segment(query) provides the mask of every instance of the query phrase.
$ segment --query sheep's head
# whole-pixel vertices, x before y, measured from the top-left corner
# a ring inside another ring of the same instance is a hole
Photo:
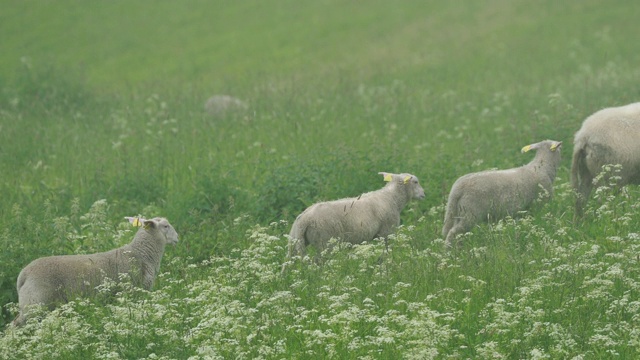
[[[560,150],[562,145],[562,142],[552,141],[552,143],[550,147],[550,150],[553,152],[557,150]]]
[[[535,144],[528,145],[522,148],[523,153],[532,149],[536,150],[536,156],[530,163],[539,164],[536,166],[546,167],[554,179],[555,175],[555,172],[561,161],[561,151],[562,142],[550,140],[546,140]]]
[[[545,149],[550,151],[551,152],[556,152],[556,150],[559,154],[562,144],[561,141],[546,140],[541,142],[524,146],[521,150],[522,154],[531,150],[536,150]]]
[[[175,245],[178,241],[178,235],[173,226],[169,223],[167,219],[158,217],[151,219],[146,219],[139,217],[125,217],[132,225],[137,226],[142,226],[145,230],[150,231],[157,231],[164,236],[166,243]]]
[[[425,195],[424,189],[420,186],[418,178],[414,175],[406,173],[400,174],[396,174],[384,172],[379,172],[379,175],[383,175],[383,178],[385,182],[395,183],[404,186],[408,186],[409,191],[411,198],[420,199],[424,199]]]
[[[151,229],[155,229],[165,236],[166,243],[174,245],[178,242],[178,235],[173,226],[169,223],[167,219],[161,218],[156,217],[156,218],[144,221],[144,225],[145,229],[149,230]]]

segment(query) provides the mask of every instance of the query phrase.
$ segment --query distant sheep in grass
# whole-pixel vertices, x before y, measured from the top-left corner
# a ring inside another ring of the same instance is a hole
[[[526,146],[522,149],[522,153],[532,150],[536,150],[536,156],[531,162],[518,168],[503,170],[492,170],[468,174],[461,177],[454,183],[448,198],[444,223],[442,234],[448,248],[454,245],[457,235],[466,233],[475,225],[484,221],[496,221],[507,216],[515,216],[517,212],[525,210],[537,199],[540,192],[545,190],[550,196],[553,191],[552,187],[560,161],[560,154],[561,142],[547,140],[538,143]]]
[[[120,274],[129,273],[134,284],[150,290],[159,271],[161,261],[166,244],[176,244],[178,240],[178,235],[175,230],[165,218],[155,218],[147,220],[136,218],[127,218],[132,223],[141,227],[135,235],[131,243],[110,251],[100,253],[84,255],[69,255],[45,257],[34,260],[23,269],[18,276],[17,285],[19,300],[20,313],[13,323],[18,326],[22,325],[26,322],[28,307],[36,305],[43,305],[52,309],[58,304],[67,302],[78,296],[89,296],[95,292],[95,287],[101,284],[105,278],[118,281]]]
[[[400,223],[400,213],[408,202],[412,199],[422,199],[426,196],[416,176],[409,174],[394,174],[381,172],[384,181],[389,182],[381,189],[363,194],[356,198],[348,198],[339,200],[317,203],[309,207],[299,215],[293,224],[289,236],[289,257],[296,255],[305,256],[307,246],[312,246],[320,252],[326,248],[329,240],[333,238],[354,244],[358,244],[381,237],[385,238],[392,233]]]
[[[622,186],[629,184],[640,184],[640,103],[633,103],[625,106],[606,108],[596,112],[587,118],[580,129],[575,135],[571,175],[571,183],[576,193],[575,216],[579,217],[583,215],[584,207],[587,202],[594,184],[594,179],[602,170],[603,165],[618,164],[622,166],[617,185]]]
[[[205,110],[209,115],[216,116],[221,116],[231,111],[240,111],[245,110],[249,107],[245,102],[237,98],[227,95],[214,95],[207,100],[205,104]]]

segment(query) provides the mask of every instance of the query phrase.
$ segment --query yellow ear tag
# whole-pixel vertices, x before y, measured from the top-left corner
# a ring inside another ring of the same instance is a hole
[[[138,227],[142,226],[142,221],[145,220],[139,217],[125,217],[133,226]]]
[[[524,146],[521,150],[522,153],[528,152],[531,148],[531,145],[526,145],[528,146]]]
[[[552,151],[556,151],[556,150],[560,144],[561,143],[555,143],[551,145],[550,150]]]
[[[411,176],[405,176],[407,177],[403,178],[403,183],[405,184],[409,183],[408,182],[411,178]]]
[[[385,172],[383,180],[386,182],[391,182],[392,180],[392,174],[386,173]]]

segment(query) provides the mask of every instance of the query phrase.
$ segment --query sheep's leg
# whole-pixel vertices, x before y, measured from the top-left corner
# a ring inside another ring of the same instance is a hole
[[[23,311],[21,308],[19,315],[12,321],[12,325],[16,327],[20,327],[23,326],[26,322],[26,317],[23,313]]]
[[[457,246],[456,238],[457,234],[461,233],[460,232],[456,227],[452,227],[447,234],[445,241],[446,248],[451,250],[454,246],[455,243]]]
[[[33,301],[24,301],[19,304],[19,314],[12,322],[13,325],[18,327],[23,326],[26,322],[29,316],[28,315],[29,311],[34,307],[42,306],[46,302],[42,300],[35,300]],[[50,306],[51,310],[54,307]],[[23,294],[23,298],[25,297]]]
[[[469,227],[467,223],[462,219],[458,218],[453,221],[454,223],[450,230],[446,234],[445,244],[448,250],[454,247],[454,245],[459,245],[458,243],[457,236],[464,233],[468,231]]]
[[[282,264],[281,274],[285,274],[288,260],[290,262],[292,258],[297,255],[304,257],[306,254],[306,248],[304,244],[304,240],[296,239],[298,238],[289,237],[288,246],[288,252],[286,261]]]
[[[453,222],[453,217],[448,214],[446,214],[443,226],[442,235],[443,237],[447,238],[447,237],[453,226],[454,220]]]
[[[290,238],[288,244],[288,257],[291,258],[298,255],[303,258],[306,254],[306,248],[304,244],[304,240],[295,238]]]
[[[582,218],[584,214],[584,210],[589,198],[592,191],[594,178],[589,170],[585,168],[580,168],[579,171],[580,171],[579,178],[573,184],[575,192],[575,205],[574,222]]]
[[[574,154],[572,163],[571,176],[571,182],[575,192],[576,199],[575,203],[574,222],[581,218],[582,218],[585,206],[592,189],[592,185],[593,177],[586,162],[586,151],[583,149]]]
[[[17,317],[12,321],[12,325],[19,327],[25,325],[29,317],[29,313],[36,308],[41,307],[45,307],[52,311],[55,307],[55,303],[45,301],[43,297],[35,299],[29,299],[33,301],[23,302],[19,304],[19,313]]]
[[[306,246],[303,239],[296,239],[295,244],[294,243],[296,254],[302,257],[306,256],[307,252]]]
[[[584,208],[586,205],[587,201],[592,189],[591,183],[591,179],[588,181],[584,181],[576,190],[575,212],[574,216],[574,220],[580,219],[584,214]]]
[[[455,235],[461,230],[457,229],[452,233],[452,231],[455,225],[460,225],[461,219],[460,214],[464,213],[465,210],[463,206],[460,206],[460,202],[463,194],[459,191],[454,191],[452,187],[452,192],[449,197],[446,206],[445,216],[443,225],[442,236],[445,237],[445,241],[447,245],[447,249],[451,247],[452,243],[455,239]]]

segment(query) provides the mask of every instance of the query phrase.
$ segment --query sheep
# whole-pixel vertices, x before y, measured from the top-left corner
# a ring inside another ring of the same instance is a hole
[[[312,246],[320,252],[326,248],[329,240],[333,238],[354,244],[358,244],[378,238],[385,238],[392,233],[400,223],[400,213],[408,202],[412,199],[422,199],[426,196],[417,177],[408,173],[396,174],[380,172],[387,184],[382,188],[378,190],[362,194],[356,198],[348,198],[332,201],[317,203],[309,207],[297,217],[290,230],[288,255],[289,259],[295,255],[305,256],[307,246]]]
[[[575,134],[573,155],[571,171],[571,184],[576,194],[575,211],[574,219],[580,218],[592,190],[594,178],[602,171],[602,165],[619,164],[623,167],[618,175],[617,187],[629,184],[640,184],[640,102],[618,107],[606,108],[596,112],[585,119],[581,127]]]
[[[560,161],[560,150],[562,142],[547,140],[534,144],[528,145],[522,148],[521,152],[536,150],[536,156],[531,162],[518,168],[502,170],[491,170],[464,175],[456,180],[449,194],[442,233],[447,248],[451,248],[456,240],[456,236],[467,232],[475,225],[483,221],[490,222],[496,221],[507,216],[515,216],[517,212],[525,210],[538,198],[538,194],[542,191],[552,194],[552,186]]]
[[[159,271],[161,260],[166,244],[176,244],[178,240],[178,235],[170,223],[164,218],[157,217],[152,219],[126,218],[133,224],[141,227],[135,235],[131,243],[110,251],[85,255],[67,255],[38,258],[26,266],[20,273],[17,280],[17,286],[20,313],[12,323],[17,326],[23,325],[27,319],[28,308],[35,305],[43,305],[51,309],[76,297],[85,297],[95,293],[95,287],[101,284],[105,278],[118,281],[120,274],[129,273],[134,285],[150,290]]]
[[[246,110],[249,107],[246,103],[239,99],[228,95],[214,95],[209,98],[205,103],[204,107],[206,112],[210,115],[215,116],[221,116],[225,114],[230,111]]]

